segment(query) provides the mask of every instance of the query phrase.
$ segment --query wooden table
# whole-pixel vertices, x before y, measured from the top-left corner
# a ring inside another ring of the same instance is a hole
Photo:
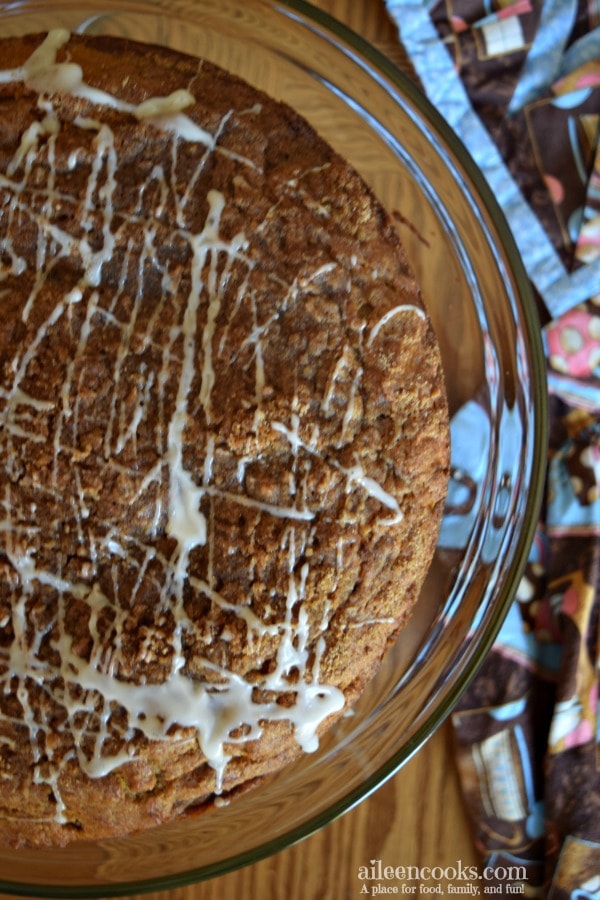
[[[370,866],[372,860],[381,860],[383,866],[453,867],[460,861],[464,866],[476,865],[476,858],[461,797],[452,753],[450,727],[443,726],[402,770],[359,806],[318,833],[289,849],[254,865],[217,879],[192,886],[144,896],[150,900],[344,900],[363,896],[358,875],[360,866]],[[382,0],[312,0],[315,4],[348,25],[384,52],[397,64],[406,69],[406,62],[397,39],[395,27],[389,19]],[[387,883],[402,892],[402,882],[395,879]]]

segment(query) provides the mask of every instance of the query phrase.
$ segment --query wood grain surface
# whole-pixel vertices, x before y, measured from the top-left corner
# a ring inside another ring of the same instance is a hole
[[[400,771],[361,804],[317,833],[294,846],[254,865],[212,880],[157,893],[142,895],[151,900],[343,900],[365,896],[363,885],[369,884],[359,878],[360,867],[376,865],[379,859],[383,867],[437,867],[476,866],[476,858],[461,797],[452,752],[450,727],[446,723]],[[407,72],[408,65],[398,41],[395,27],[388,17],[382,0],[314,0],[314,4],[348,25],[381,50]],[[417,881],[394,877],[383,882],[399,896],[406,895],[426,896]],[[435,886],[438,882],[433,878],[428,884]]]

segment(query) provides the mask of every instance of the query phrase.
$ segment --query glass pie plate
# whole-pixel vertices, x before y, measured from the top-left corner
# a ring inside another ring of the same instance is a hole
[[[81,844],[59,850],[0,851],[0,890],[9,893],[52,897],[107,897],[179,886],[221,874],[282,849],[320,828],[367,796],[402,766],[448,715],[492,643],[516,591],[531,542],[541,498],[546,456],[546,419],[544,361],[537,319],[527,279],[499,208],[463,148],[414,84],[360,38],[301,0],[286,3],[263,0],[92,0],[14,1],[1,4],[0,36],[19,34],[62,26],[74,31],[130,36],[206,57],[292,105],[355,166],[394,216],[420,283],[441,347],[457,448],[471,445],[471,455],[456,459],[437,553],[415,614],[357,706],[322,739],[320,748],[228,806],[129,838]]]

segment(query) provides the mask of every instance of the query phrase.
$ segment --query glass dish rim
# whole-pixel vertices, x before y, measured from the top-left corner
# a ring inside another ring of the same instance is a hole
[[[178,873],[130,882],[116,882],[109,885],[40,885],[0,881],[0,893],[9,891],[16,896],[39,896],[69,899],[129,896],[184,887],[227,874],[280,852],[309,837],[353,808],[372,794],[395,774],[424,744],[448,716],[473,678],[492,646],[511,604],[526,563],[543,497],[545,470],[541,456],[547,445],[548,421],[545,358],[532,290],[520,255],[504,215],[484,177],[460,139],[414,81],[388,57],[349,26],[307,0],[259,0],[260,5],[267,5],[285,15],[295,12],[340,40],[369,64],[363,67],[375,78],[383,76],[406,98],[455,155],[494,226],[510,267],[530,349],[532,396],[536,412],[532,432],[533,461],[539,456],[540,466],[533,465],[523,519],[523,525],[511,563],[511,571],[493,611],[484,636],[443,701],[427,717],[413,736],[368,778],[326,809],[301,824],[254,848],[212,864]],[[14,4],[10,1],[4,8],[9,13]]]

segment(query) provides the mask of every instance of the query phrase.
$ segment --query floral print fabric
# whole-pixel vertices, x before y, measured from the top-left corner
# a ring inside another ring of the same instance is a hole
[[[462,139],[499,199],[519,248],[537,300],[546,355],[551,423],[546,498],[527,568],[512,608],[493,648],[453,714],[459,771],[479,850],[486,865],[524,866],[523,895],[554,900],[600,898],[600,719],[599,715],[600,651],[600,3],[555,0],[385,0],[424,91]],[[478,418],[475,404],[468,404],[453,419],[454,454],[459,454]],[[464,470],[466,461],[453,456],[453,465]]]

